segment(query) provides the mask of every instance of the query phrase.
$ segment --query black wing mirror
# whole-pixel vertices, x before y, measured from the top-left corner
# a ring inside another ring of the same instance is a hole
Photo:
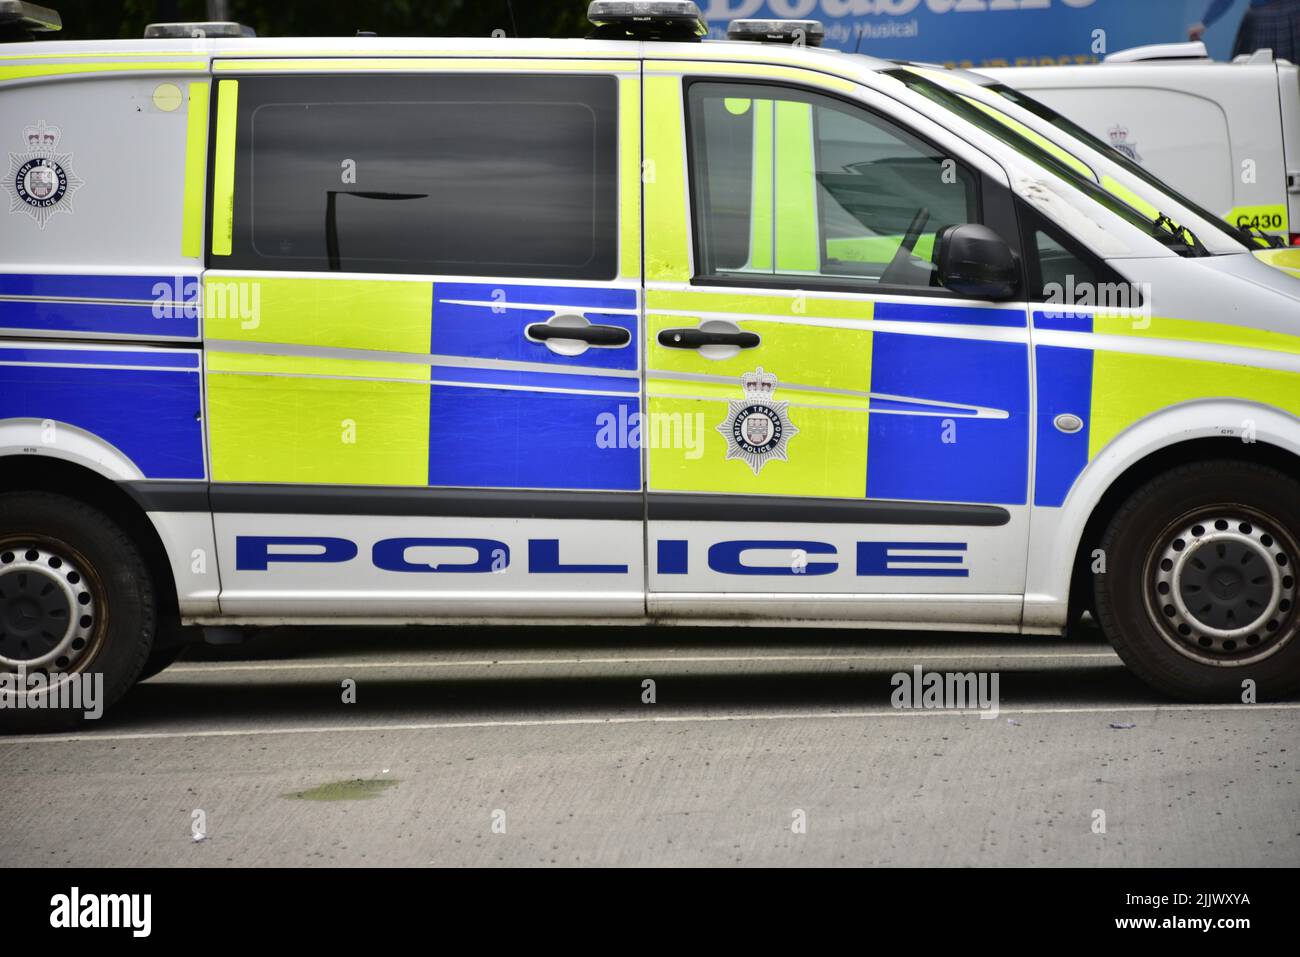
[[[947,226],[938,234],[934,259],[939,271],[939,278],[943,286],[964,296],[988,300],[1004,300],[1014,295],[1019,284],[1019,265],[1015,254],[1010,247],[997,233],[985,226],[977,224]]]

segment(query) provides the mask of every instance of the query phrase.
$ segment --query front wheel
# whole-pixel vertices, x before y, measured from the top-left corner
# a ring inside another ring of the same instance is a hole
[[[144,559],[132,538],[107,515],[83,502],[57,494],[38,492],[16,492],[0,495],[0,676],[4,681],[0,702],[0,732],[53,730],[73,726],[88,717],[98,717],[135,683],[152,649],[157,613],[154,585]]]
[[[1106,566],[1094,579],[1098,622],[1122,659],[1143,681],[1171,696],[1193,700],[1260,700],[1280,698],[1300,688],[1300,609],[1297,605],[1297,564],[1300,560],[1300,482],[1270,467],[1232,460],[1216,460],[1185,465],[1155,478],[1132,494],[1111,520],[1100,543]]]

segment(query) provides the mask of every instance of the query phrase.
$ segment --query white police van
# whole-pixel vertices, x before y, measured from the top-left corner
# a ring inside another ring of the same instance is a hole
[[[1261,261],[1235,229],[1017,102],[941,71],[819,50],[815,22],[736,22],[732,41],[708,42],[694,3],[599,0],[590,39],[254,39],[233,25],[158,26],[142,41],[28,42],[0,46],[0,133],[8,159],[0,250],[0,662],[0,722],[49,724],[48,713],[13,705],[99,674],[110,703],[174,657],[185,626],[236,628],[292,623],[595,622],[881,627],[1057,634],[1089,608],[1130,667],[1161,693],[1202,700],[1290,694],[1300,682],[1295,566],[1300,540],[1300,280]],[[48,10],[0,0],[11,34],[53,25]]]
[[[1277,237],[1283,245],[1300,246],[1300,68],[1263,50],[1228,64],[1211,60],[1203,42],[1144,47],[1111,54],[1101,65],[982,69],[978,72],[1025,93],[1065,115],[1165,181],[1241,228]]]

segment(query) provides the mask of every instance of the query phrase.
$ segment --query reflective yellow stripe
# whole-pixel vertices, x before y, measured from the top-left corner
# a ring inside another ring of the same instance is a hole
[[[904,66],[903,69],[916,75],[927,79],[946,88],[956,88],[960,90],[967,90],[978,94],[984,92],[984,88],[979,85],[959,75],[943,70],[934,70],[913,66]]]
[[[122,63],[108,62],[96,63],[43,64],[18,66],[0,66],[0,82],[12,80],[107,72],[130,71],[174,72],[183,71],[207,71],[207,61],[151,61]]]
[[[1109,175],[1104,175],[1101,184],[1108,192],[1148,218],[1154,221],[1159,217],[1160,213],[1157,208],[1120,182]],[[1169,229],[1167,223],[1165,229]]]
[[[621,228],[620,251],[620,277],[624,279],[637,278],[641,275],[641,87],[639,79],[625,79],[619,83],[620,139],[620,206]]]
[[[759,100],[753,102],[753,146],[750,256],[747,268],[768,273],[773,270],[774,225],[774,137],[773,100]]]
[[[99,57],[106,59],[129,57],[187,56],[189,54],[174,51],[160,52],[155,49],[146,51],[115,51],[109,52],[12,54],[0,55],[0,61],[7,60],[62,59]],[[500,51],[485,48],[477,50],[457,49],[453,51],[422,51],[383,49],[367,46],[364,56],[372,57],[413,56],[493,57]],[[337,58],[348,54],[323,48],[318,50],[265,50],[258,54],[263,57],[286,58],[298,56],[308,56],[322,58]],[[619,59],[619,55],[606,50],[575,48],[555,51],[551,57],[582,57],[591,55]],[[638,59],[636,54],[630,53],[620,58],[633,63]]]
[[[212,255],[227,256],[231,254],[233,241],[233,206],[238,88],[238,81],[224,79],[218,83],[218,105],[214,170],[212,222]]]
[[[690,254],[688,237],[686,187],[684,172],[682,81],[675,77],[648,77],[645,82],[644,146],[647,162],[644,178],[646,279],[661,281],[687,281],[690,277]]]
[[[821,263],[812,105],[799,102],[766,99],[742,100],[727,100],[727,108],[738,115],[752,116],[752,159],[749,255],[746,270],[762,272],[819,272]]]
[[[646,70],[650,73],[683,73],[695,75],[721,75],[739,77],[779,78],[837,90],[844,92],[852,92],[858,89],[857,84],[833,75],[814,70],[774,66],[750,63],[732,63],[712,61],[676,60],[646,60]]]
[[[188,107],[182,237],[182,256],[193,258],[202,256],[204,220],[203,211],[205,192],[209,106],[209,83],[189,83],[189,103]]]
[[[1004,113],[962,93],[961,95],[964,100],[1036,145],[1087,178],[1095,182],[1099,179],[1095,172],[1079,159],[1029,127]]]
[[[469,58],[449,55],[413,57],[220,59],[213,62],[214,73],[249,72],[355,72],[378,71],[433,72],[464,71],[493,72],[573,72],[636,73],[639,66],[633,61],[612,59],[600,60],[576,60],[560,58]]]
[[[1234,346],[1300,355],[1300,336],[1277,332],[1217,323],[1167,318],[1135,319],[1131,316],[1111,316],[1099,314],[1094,317],[1094,330],[1096,334]]]
[[[776,105],[776,173],[775,194],[777,261],[777,272],[819,272],[821,265],[819,246],[818,209],[814,163],[812,108],[809,104],[779,100]]]

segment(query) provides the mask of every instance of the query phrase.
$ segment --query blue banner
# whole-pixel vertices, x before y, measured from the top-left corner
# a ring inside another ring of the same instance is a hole
[[[1211,0],[701,0],[714,37],[724,37],[727,23],[735,18],[819,19],[826,27],[825,46],[891,59],[921,60],[963,66],[1008,66],[1098,62],[1111,52],[1149,44],[1187,41],[1189,28],[1204,17]],[[1231,11],[1213,26],[1204,37],[1213,57],[1226,60],[1248,0],[1236,0]]]

